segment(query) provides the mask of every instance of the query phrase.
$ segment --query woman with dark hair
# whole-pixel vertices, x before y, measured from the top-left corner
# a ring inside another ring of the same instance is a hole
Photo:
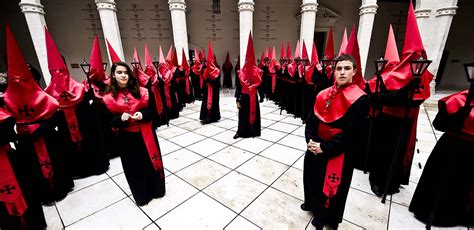
[[[122,164],[126,178],[136,203],[140,206],[145,205],[154,198],[163,197],[165,193],[165,188],[164,171],[161,156],[160,149],[156,135],[152,127],[150,112],[148,108],[149,104],[149,97],[148,90],[142,87],[139,87],[137,79],[128,65],[122,62],[114,62],[111,68],[111,80],[109,85],[103,98],[104,103],[110,113],[108,116],[111,122],[111,126],[117,131],[116,142],[119,146]]]

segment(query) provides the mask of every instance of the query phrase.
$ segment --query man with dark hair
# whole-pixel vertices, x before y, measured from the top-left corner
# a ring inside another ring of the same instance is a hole
[[[305,202],[300,207],[305,211],[313,211],[314,218],[311,223],[318,229],[323,229],[324,224],[329,224],[333,229],[337,229],[338,225],[342,220],[346,201],[352,177],[353,169],[352,159],[353,151],[351,140],[360,133],[359,121],[367,115],[368,109],[367,97],[362,89],[358,87],[354,78],[357,68],[356,62],[351,55],[341,55],[338,59],[335,70],[335,82],[333,86],[322,91],[317,95],[313,111],[308,117],[305,132],[307,144],[307,150],[305,156],[303,177]]]

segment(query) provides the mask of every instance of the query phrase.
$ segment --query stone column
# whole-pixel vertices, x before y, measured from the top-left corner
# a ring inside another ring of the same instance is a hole
[[[45,12],[44,13],[43,7],[40,0],[22,0],[19,4],[21,10],[25,17],[35,50],[43,77],[46,85],[49,85],[51,78],[48,67],[47,56],[46,44],[45,39],[45,33],[44,29],[46,25],[44,16]]]
[[[362,4],[360,8],[360,14],[358,33],[358,39],[360,52],[361,64],[360,71],[361,69],[363,76],[364,74],[370,45],[371,37],[375,16],[377,12],[377,0],[362,0]]]
[[[117,11],[116,6],[115,0],[95,0],[100,17],[103,32],[104,36],[110,43],[122,61],[125,61],[121,38],[120,33],[116,12]],[[108,55],[109,59],[109,63],[111,63],[110,55]],[[109,53],[108,47],[106,45],[108,53]]]
[[[186,5],[185,0],[169,0],[168,2],[171,13],[172,26],[173,32],[174,45],[176,48],[178,62],[182,64],[182,50],[184,47],[185,55],[189,60],[188,47],[187,27],[186,24],[186,17],[185,13],[186,9]]]
[[[428,69],[434,76],[434,78],[430,85],[433,95],[435,91],[435,81],[440,62],[447,39],[452,21],[453,18],[456,13],[457,5],[458,0],[444,0],[440,1],[426,0],[418,0],[416,12],[417,20],[424,45],[426,51],[429,59],[433,61]],[[431,35],[436,34],[436,37]]]
[[[239,38],[240,44],[240,68],[242,68],[245,62],[246,51],[248,40],[249,32],[251,32],[252,30],[252,36],[254,36],[253,32],[253,18],[254,4],[253,0],[239,0],[238,4],[239,18],[239,30],[240,34]]]
[[[314,34],[316,18],[317,7],[318,5],[317,0],[304,0],[302,1],[301,10],[301,18],[300,37],[301,45],[303,40],[304,41],[307,49],[309,58],[311,58],[312,52],[312,47],[314,38]]]

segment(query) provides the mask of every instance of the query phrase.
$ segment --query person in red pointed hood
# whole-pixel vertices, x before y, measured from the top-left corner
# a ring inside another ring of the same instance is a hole
[[[287,51],[287,55],[289,59],[289,63],[286,67],[285,72],[286,87],[284,87],[285,93],[284,91],[286,101],[285,106],[280,109],[286,109],[287,113],[293,114],[294,118],[300,118],[304,121],[303,114],[303,90],[300,89],[304,87],[304,66],[301,57],[301,45],[298,39],[296,46],[294,56],[294,60],[291,60],[291,50],[289,45]]]
[[[160,45],[160,54],[158,71],[159,75],[160,82],[160,86],[163,90],[162,94],[164,99],[165,104],[167,113],[167,120],[175,119],[179,117],[180,106],[178,105],[175,87],[174,86],[174,80],[173,82],[175,72],[177,68],[172,65],[172,47],[171,45],[167,55],[166,61],[165,59]]]
[[[186,103],[190,103],[194,101],[194,99],[193,95],[191,91],[190,73],[190,67],[188,63],[184,49],[183,47],[182,50],[182,63],[177,69],[175,73],[175,81],[178,98],[178,104],[182,105],[180,106],[185,108],[186,104]]]
[[[304,202],[300,207],[305,211],[312,211],[314,217],[311,223],[318,229],[322,229],[327,223],[333,229],[337,229],[338,225],[342,220],[346,201],[353,173],[352,156],[354,152],[353,145],[353,139],[360,133],[359,121],[367,117],[368,106],[366,94],[352,81],[357,69],[356,61],[349,55],[340,55],[335,70],[335,82],[333,86],[320,92],[317,96],[312,113],[310,113],[306,122],[305,133],[307,148],[304,160],[303,176],[304,192]]]
[[[469,90],[461,91],[445,97],[438,101],[438,112],[433,122],[433,127],[437,130],[444,133],[434,147],[425,165],[409,206],[409,211],[414,213],[415,218],[423,222],[429,226],[433,225],[446,227],[463,226],[474,226],[474,173],[472,173],[472,164],[474,161],[474,156],[473,152],[474,146],[474,83],[471,82],[471,86]]]
[[[312,57],[309,65],[305,66],[305,71],[304,78],[305,82],[304,87],[304,95],[303,114],[302,119],[306,120],[310,112],[311,113],[317,94],[324,89],[329,85],[328,79],[322,75],[322,68],[320,64],[316,48],[315,43],[313,43],[312,50]],[[307,52],[305,47],[305,43],[303,43],[303,57],[307,56]]]
[[[219,98],[220,78],[220,69],[216,66],[214,58],[214,54],[212,48],[212,44],[210,40],[208,46],[208,51],[206,64],[203,75],[203,99],[200,112],[200,117],[201,123],[206,124],[220,120]]]
[[[246,138],[260,136],[261,132],[261,127],[260,112],[257,93],[257,89],[262,82],[262,78],[263,72],[256,64],[253,44],[252,35],[250,32],[246,52],[245,63],[242,69],[238,71],[239,77],[238,75],[239,80],[236,85],[236,90],[235,94],[237,106],[239,110],[238,117],[238,129],[234,137],[234,139],[241,137]]]
[[[161,156],[161,152],[158,140],[152,124],[149,106],[149,94],[147,89],[140,86],[130,67],[125,62],[114,62],[111,67],[111,82],[103,98],[104,103],[107,109],[108,121],[116,131],[115,142],[121,151],[120,156],[125,176],[133,197],[137,205],[141,206],[145,205],[155,198],[163,197],[165,194],[165,181],[163,164]]]
[[[41,203],[38,197],[38,193],[35,193],[34,187],[32,182],[33,178],[24,165],[25,162],[20,161],[18,153],[11,147],[10,143],[15,142],[16,136],[14,129],[15,121],[14,117],[7,111],[0,106],[0,173],[1,177],[0,184],[0,215],[0,229],[33,229],[37,228],[46,229],[46,222]]]
[[[151,109],[153,127],[158,127],[162,125],[167,123],[166,115],[166,111],[164,105],[164,100],[162,95],[163,91],[162,88],[162,84],[160,84],[161,80],[158,76],[156,69],[153,64],[152,57],[150,53],[149,49],[146,43],[144,48],[145,52],[145,68],[144,73],[149,77],[149,83],[147,83],[150,96],[150,111]]]
[[[95,97],[96,98],[100,98],[104,91],[106,86],[106,76],[103,62],[99,42],[98,37],[95,33],[93,45],[90,57],[90,71],[89,76],[85,76],[87,77],[83,83],[85,85],[85,89],[90,95],[87,97],[91,98]],[[92,87],[93,91],[88,90]],[[92,92],[94,93],[92,96]]]
[[[382,102],[382,111],[374,122],[375,131],[373,130],[376,139],[370,141],[370,170],[370,174],[369,178],[372,190],[376,195],[391,194],[399,192],[400,185],[408,185],[415,148],[416,130],[419,111],[419,107],[430,94],[430,88],[429,84],[434,76],[428,70],[423,73],[420,78],[416,78],[412,75],[410,67],[410,62],[426,55],[418,28],[415,14],[412,3],[410,2],[407,18],[405,41],[400,63],[389,72],[382,72],[382,80],[381,89],[379,97]]]
[[[194,61],[192,65],[191,70],[192,70],[190,74],[191,76],[191,80],[193,89],[194,97],[197,100],[202,100],[202,91],[203,77],[202,79],[203,71],[203,63],[201,62],[199,50],[196,47],[194,50]]]
[[[142,87],[146,87],[144,88],[150,89],[151,85],[151,76],[145,73],[137,50],[135,46],[134,48],[134,51],[132,65],[135,77],[136,76],[137,76],[139,84]]]
[[[224,64],[223,62],[222,70],[224,74],[223,84],[223,88],[232,88],[232,74],[233,66],[230,60],[229,53],[229,51],[228,50],[225,60]]]
[[[15,117],[17,123],[18,143],[17,149],[22,163],[29,166],[35,178],[34,187],[43,204],[49,204],[55,201],[63,199],[74,186],[72,179],[64,167],[63,155],[63,147],[57,129],[57,123],[63,120],[62,114],[58,112],[59,104],[56,99],[47,94],[37,85],[28,69],[26,62],[16,41],[12,34],[9,25],[6,29],[7,40],[8,85],[5,95],[5,109]]]
[[[85,97],[85,89],[84,85],[77,82],[71,77],[67,68],[48,30],[45,28],[45,33],[48,62],[48,66],[51,76],[51,84],[44,90],[59,101],[59,108],[64,114],[65,120],[59,123],[58,129],[64,148],[63,152],[68,153],[63,157],[66,161],[69,174],[75,178],[81,178],[93,175],[99,175],[106,172],[109,166],[109,162],[100,132],[102,132],[101,128],[89,102]]]

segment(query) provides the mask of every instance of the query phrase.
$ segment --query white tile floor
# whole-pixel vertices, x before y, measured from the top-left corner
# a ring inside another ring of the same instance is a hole
[[[227,89],[221,96],[221,109],[222,119],[217,123],[202,126],[198,121],[200,102],[189,105],[184,109],[180,118],[171,122],[169,127],[160,127],[157,131],[162,151],[165,169],[167,194],[162,198],[154,200],[144,207],[139,207],[135,204],[125,179],[119,158],[111,160],[110,170],[105,174],[75,181],[76,187],[67,198],[53,206],[44,207],[49,229],[208,229],[314,229],[310,223],[312,216],[299,208],[303,198],[302,171],[305,146],[304,135],[304,125],[298,120],[280,110],[270,102],[261,103],[262,121],[262,137],[250,139],[232,139],[237,127],[235,101]],[[368,181],[368,174],[355,170],[341,229],[424,229],[424,224],[416,220],[407,208],[426,161],[437,139],[442,133],[434,131],[430,124],[437,112],[436,101],[447,92],[436,94],[421,107],[418,125],[417,147],[420,151],[415,154],[410,185],[402,188],[400,193],[389,197],[387,204],[382,204],[379,198],[371,193]]]

